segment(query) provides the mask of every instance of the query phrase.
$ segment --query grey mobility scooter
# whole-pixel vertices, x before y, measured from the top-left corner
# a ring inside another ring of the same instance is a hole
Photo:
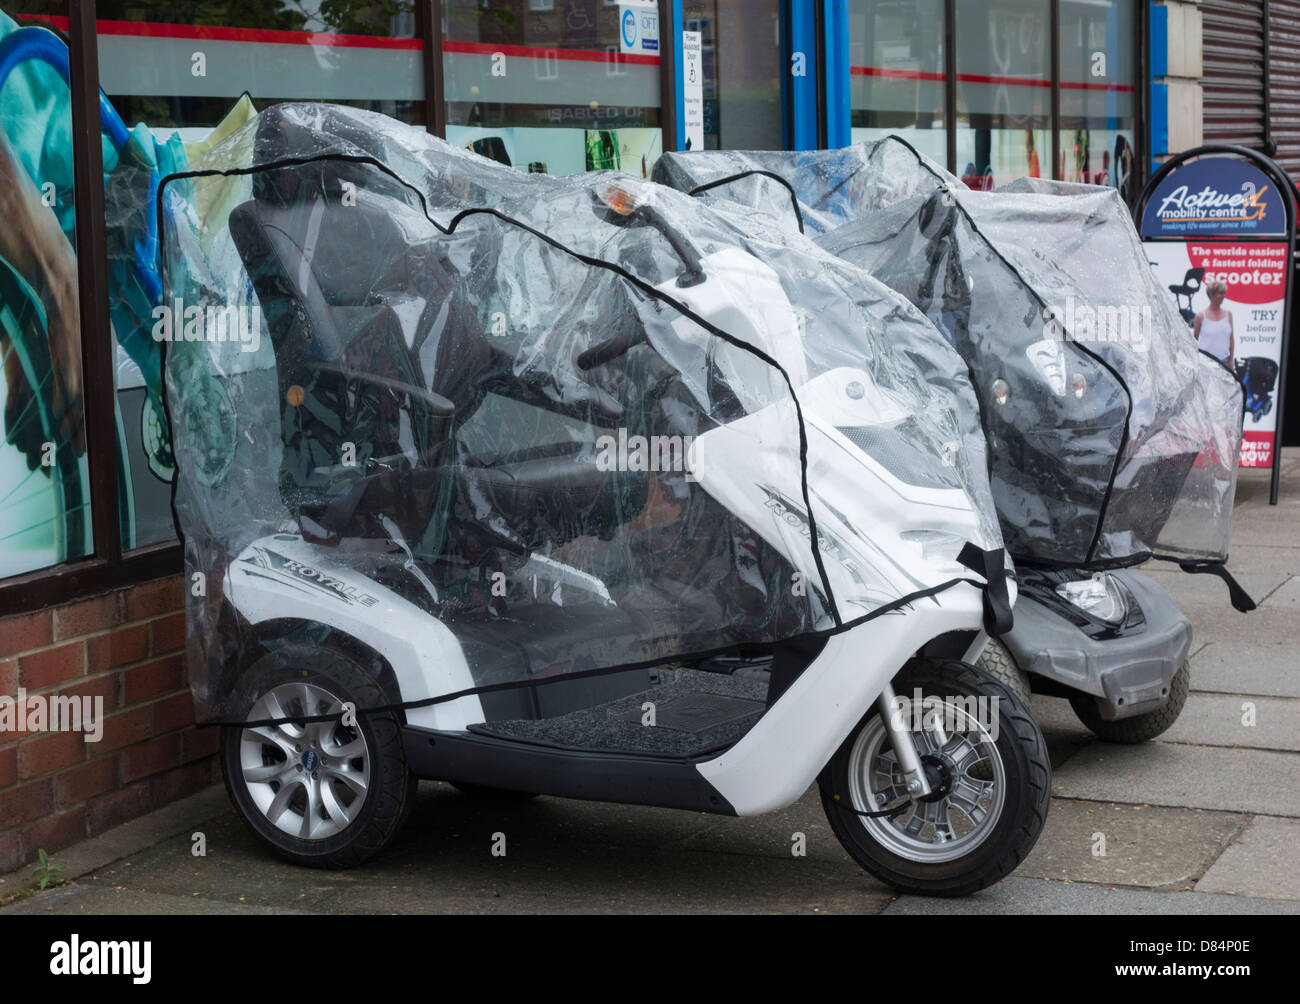
[[[296,863],[337,867],[361,863],[394,840],[422,777],[448,781],[469,792],[545,794],[747,816],[791,804],[816,782],[832,829],[861,867],[902,890],[965,895],[1005,876],[1028,854],[1045,820],[1051,771],[1038,725],[1004,684],[959,659],[979,635],[1005,631],[1015,597],[989,483],[985,439],[966,364],[916,307],[854,266],[780,229],[758,239],[747,222],[664,187],[608,172],[567,179],[521,174],[379,115],[337,106],[285,104],[268,109],[158,189],[164,302],[186,320],[165,350],[166,395],[177,464],[174,505],[190,579],[188,659],[199,721],[222,727],[221,761],[232,801],[259,840]],[[707,661],[757,649],[774,657],[761,677]]]
[[[1023,180],[993,192],[974,192],[897,137],[841,150],[800,153],[703,152],[665,155],[654,178],[724,209],[728,205],[766,211],[771,226],[799,234],[884,281],[924,312],[968,363],[989,444],[990,477],[1006,544],[1015,561],[1021,590],[1012,631],[967,655],[1025,699],[1034,691],[1068,698],[1082,723],[1104,740],[1133,744],[1158,736],[1179,716],[1187,695],[1191,624],[1160,585],[1129,567],[1155,556],[1225,577],[1238,610],[1254,606],[1225,570],[1241,430],[1241,393],[1228,372],[1197,351],[1170,295],[1154,280],[1124,205],[1114,189]]]

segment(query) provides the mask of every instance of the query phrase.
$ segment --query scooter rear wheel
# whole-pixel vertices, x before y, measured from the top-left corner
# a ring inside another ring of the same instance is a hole
[[[342,724],[343,703],[350,702],[356,710],[390,704],[374,675],[352,655],[334,647],[291,644],[260,657],[245,673],[252,693],[257,695],[244,720],[251,722],[282,720],[275,724],[221,729],[221,763],[228,793],[248,828],[272,851],[293,863],[314,867],[342,868],[358,865],[383,851],[396,837],[414,802],[417,780],[406,766],[398,717],[395,713],[357,714],[355,726]],[[341,717],[321,722],[294,721],[324,715]]]
[[[985,888],[1009,874],[1029,854],[1044,825],[1049,804],[1051,768],[1043,735],[1027,709],[1006,686],[974,667],[955,661],[917,659],[905,666],[893,683],[898,695],[922,706],[915,716],[909,708],[903,711],[933,792],[919,801],[910,798],[884,723],[876,710],[865,716],[832,758],[819,779],[823,805],[833,831],[851,856],[871,874],[903,892],[934,896],[961,896]],[[893,808],[902,810],[894,816],[865,816]],[[934,729],[934,711],[940,712],[940,730]]]

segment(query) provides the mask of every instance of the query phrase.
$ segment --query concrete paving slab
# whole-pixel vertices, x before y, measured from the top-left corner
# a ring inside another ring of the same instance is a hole
[[[1052,794],[1059,797],[1300,817],[1300,754],[1190,745],[1157,741],[1135,746],[1123,746],[1099,742],[1076,754],[1054,773]]]
[[[685,838],[680,845],[684,848],[700,852],[736,853],[787,860],[792,859],[796,833],[803,835],[802,846],[807,858],[833,864],[841,864],[849,860],[847,853],[834,835],[825,817],[818,788],[814,784],[797,803],[783,810],[758,816],[742,819],[715,817],[711,825]]]
[[[1252,616],[1238,613],[1232,609],[1227,585],[1217,575],[1184,573],[1178,566],[1165,562],[1152,562],[1142,567],[1141,571],[1164,589],[1196,626],[1196,612],[1204,608],[1224,608],[1245,620]],[[1264,569],[1246,570],[1234,559],[1231,563],[1232,573],[1242,587],[1257,603],[1277,590],[1295,574],[1294,569]]]
[[[990,915],[1013,914],[1169,915],[1251,915],[1300,914],[1300,902],[1193,892],[1164,892],[1087,883],[1059,882],[1013,876],[966,899],[931,899],[909,896],[900,897],[883,911],[885,915]]]
[[[1235,835],[1246,826],[1250,818],[1247,814],[1209,812],[1202,810],[1053,799],[1046,826],[1028,859],[1015,871],[1016,876],[1118,885],[1191,889]]]
[[[298,911],[280,907],[256,906],[198,897],[185,897],[143,892],[125,887],[75,884],[36,893],[0,910],[0,915],[133,915],[152,916],[195,915],[303,915]]]
[[[1292,577],[1275,591],[1264,601],[1269,608],[1283,608],[1296,612],[1300,612],[1300,577]]]
[[[647,913],[819,913],[876,914],[894,897],[847,861],[840,867],[809,859],[782,860],[752,855],[643,850],[631,854],[612,847],[597,854],[575,854],[573,848],[519,849],[495,860],[485,853],[471,862],[429,860],[424,871],[405,883],[383,883],[371,870],[362,882],[312,900],[313,911],[359,913]]]
[[[1254,544],[1266,546],[1293,541],[1296,523],[1300,518],[1300,485],[1293,476],[1283,486],[1277,506],[1268,505],[1268,484],[1239,486],[1231,536],[1231,548]]]
[[[1290,900],[1300,900],[1300,821],[1257,815],[1195,886],[1198,891]]]
[[[1239,613],[1227,603],[1225,594],[1225,602],[1220,605],[1206,605],[1184,610],[1192,624],[1194,647],[1202,643],[1215,642],[1245,646],[1300,638],[1300,615],[1284,608],[1261,607],[1247,614]]]
[[[1180,716],[1169,729],[1159,737],[1159,741],[1300,752],[1300,699],[1192,693],[1189,697]]]
[[[686,837],[699,821],[712,825],[720,817],[539,798],[505,809],[482,809],[443,785],[426,785],[411,821],[389,853],[360,869],[324,872],[290,866],[264,851],[239,820],[227,814],[204,824],[208,855],[195,859],[185,833],[93,875],[85,883],[128,889],[141,896],[171,897],[176,903],[197,899],[236,908],[368,913],[443,912],[878,912],[893,895],[864,873],[844,852],[832,853],[829,832],[808,838],[817,853],[795,859],[780,822],[761,832],[751,825],[759,820],[721,820],[735,829],[710,835],[697,851]],[[806,801],[791,819],[811,831]],[[491,854],[495,833],[505,834],[505,857]],[[777,835],[785,842],[784,857],[773,846]]]
[[[224,785],[218,784],[60,851],[53,858],[62,867],[65,880],[71,881],[177,834],[191,832],[192,828],[205,820],[224,813],[233,813]],[[35,885],[30,864],[0,878],[0,901],[6,900],[16,893]]]
[[[1279,572],[1292,575],[1300,574],[1300,541],[1290,535],[1267,545],[1234,543],[1229,553],[1228,568],[1235,576],[1238,571]],[[1150,569],[1167,570],[1173,568],[1178,574],[1188,575],[1167,562],[1151,561],[1140,567],[1144,573]]]
[[[1194,691],[1300,698],[1300,659],[1294,642],[1274,644],[1236,645],[1215,639],[1201,647],[1191,658],[1191,686]]]

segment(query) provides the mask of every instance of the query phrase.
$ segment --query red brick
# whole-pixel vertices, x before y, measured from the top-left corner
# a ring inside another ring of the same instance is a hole
[[[181,742],[179,734],[172,734],[131,746],[124,750],[122,756],[122,775],[124,784],[151,775],[180,765]]]
[[[48,814],[52,805],[52,787],[49,779],[44,779],[0,792],[0,823],[7,829]]]
[[[161,735],[194,724],[194,707],[192,695],[187,690],[154,703],[154,728],[156,734]]]
[[[98,715],[100,707],[96,702],[96,698],[102,698],[102,712],[107,716],[119,707],[118,694],[120,683],[120,673],[105,673],[59,689],[56,693],[61,697],[71,696],[81,698],[90,697],[92,701],[92,711]]]
[[[134,586],[125,592],[125,609],[127,622],[155,617],[184,609],[185,596],[182,576],[174,576]]]
[[[140,624],[120,628],[90,637],[86,640],[88,671],[92,673],[118,667],[145,659],[149,655],[150,629],[149,624]]]
[[[17,749],[15,745],[0,749],[0,789],[6,788],[15,783],[17,778]],[[0,826],[4,826],[4,821],[0,819]]]
[[[50,733],[26,740],[19,745],[19,775],[24,780],[41,776],[85,760],[86,756],[86,744],[82,733],[74,731]]]
[[[122,622],[122,612],[121,593],[111,592],[106,594],[55,609],[53,613],[54,639],[58,641],[85,636],[113,628]]]
[[[210,761],[203,761],[167,771],[150,778],[151,806],[157,807],[206,788],[211,782]]]
[[[220,729],[215,727],[205,727],[182,733],[182,763],[188,763],[200,758],[218,753],[220,739]]]
[[[147,783],[137,783],[131,787],[103,795],[91,800],[89,804],[89,831],[92,836],[97,835],[114,826],[144,814],[149,808],[149,796]]]
[[[19,684],[31,692],[85,675],[85,642],[75,641],[21,656],[19,660]]]
[[[20,845],[19,834],[17,830],[5,832],[0,832],[0,874],[4,874],[17,869],[23,862]]]
[[[52,616],[49,610],[0,619],[0,657],[7,656],[49,645],[53,642]]]
[[[115,755],[94,760],[63,771],[54,778],[55,805],[61,810],[85,802],[117,787],[119,758]]]
[[[65,848],[86,838],[86,811],[83,806],[39,822],[21,832],[21,845],[23,857],[29,861],[36,858],[39,850],[43,849],[52,855],[55,851]]]
[[[0,660],[0,697],[7,696],[16,697],[18,685],[18,661],[15,657],[10,659]]]
[[[101,755],[147,739],[153,733],[153,708],[150,704],[141,707],[107,716],[104,723],[102,739],[96,745],[95,754]]]
[[[172,692],[180,688],[182,681],[182,661],[180,655],[172,655],[122,671],[125,687],[125,702],[129,705],[151,697]]]
[[[184,649],[186,640],[186,615],[183,610],[157,619],[150,623],[152,642],[151,651],[156,655]]]

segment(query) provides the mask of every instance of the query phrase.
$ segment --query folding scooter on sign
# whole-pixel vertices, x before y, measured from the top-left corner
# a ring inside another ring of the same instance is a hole
[[[990,478],[1007,547],[1016,562],[1021,590],[1014,630],[986,646],[979,662],[1027,700],[1030,689],[1069,698],[1078,716],[1094,733],[1112,742],[1142,742],[1166,730],[1182,709],[1188,687],[1191,624],[1155,581],[1127,568],[1154,555],[1226,577],[1239,610],[1254,606],[1224,571],[1241,433],[1240,398],[1230,373],[1199,353],[1170,296],[1155,282],[1122,202],[1113,189],[1023,182],[995,192],[973,192],[897,137],[842,150],[801,153],[685,153],[662,157],[654,177],[759,226],[801,233],[899,291],[927,315],[968,363],[989,442]]]
[[[746,815],[790,805],[816,779],[834,832],[863,868],[904,890],[947,895],[967,893],[1005,876],[1027,854],[1044,822],[1051,773],[1040,731],[1018,700],[984,672],[938,653],[1007,627],[1013,595],[985,473],[984,442],[964,363],[907,302],[832,256],[750,236],[682,194],[609,172],[570,180],[512,172],[385,117],[343,107],[279,104],[160,190],[162,262],[168,300],[262,324],[260,348],[204,336],[167,344],[164,367],[178,472],[175,505],[190,575],[206,587],[189,602],[189,663],[199,720],[222,725],[222,765],[232,800],[256,836],[299,864],[339,866],[359,863],[391,843],[413,801],[416,777],[444,779],[471,793],[538,793]],[[775,655],[766,681],[682,665],[754,646]],[[235,183],[243,200],[228,214],[206,212],[205,186]]]

